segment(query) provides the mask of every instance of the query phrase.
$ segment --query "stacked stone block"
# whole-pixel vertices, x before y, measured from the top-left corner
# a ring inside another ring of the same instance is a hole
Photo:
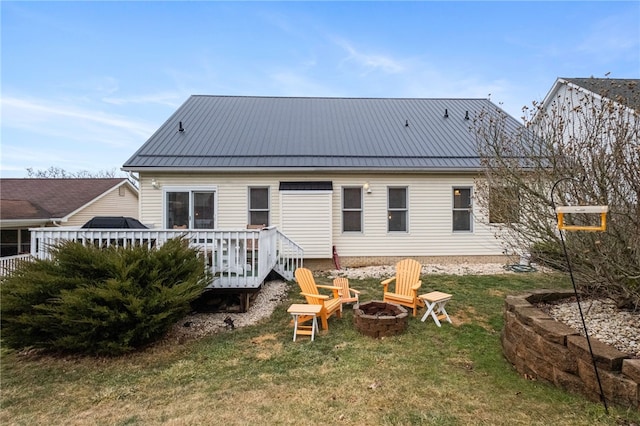
[[[554,319],[534,306],[540,303],[568,298],[574,295],[573,291],[539,290],[516,296],[507,296],[505,300],[504,319],[504,326],[501,336],[503,352],[508,361],[512,363],[517,371],[529,378],[546,381],[571,392],[580,393],[595,401],[600,401],[600,391],[586,337],[581,336],[578,331]],[[627,355],[610,346],[590,337],[590,341],[603,390],[607,402],[640,410],[640,359],[632,359]]]
[[[375,338],[385,337],[397,335],[404,333],[408,326],[408,311],[402,306],[381,301],[372,301],[354,305],[353,310],[353,321],[356,329],[363,334]]]

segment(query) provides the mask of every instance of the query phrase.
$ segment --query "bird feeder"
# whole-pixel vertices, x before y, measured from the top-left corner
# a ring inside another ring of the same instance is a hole
[[[558,229],[568,231],[606,231],[606,215],[608,211],[608,206],[558,206],[556,209],[558,224]],[[567,214],[600,214],[600,225],[566,225],[564,221],[564,215]]]

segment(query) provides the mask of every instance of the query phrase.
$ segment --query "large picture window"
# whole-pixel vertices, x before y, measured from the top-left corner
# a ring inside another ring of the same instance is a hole
[[[206,191],[186,190],[184,191],[167,191],[166,196],[166,227],[170,229],[213,229],[215,226],[215,191]]]
[[[249,210],[248,214],[249,216],[248,223],[251,225],[262,225],[269,226],[269,187],[251,187],[249,190]]]
[[[407,187],[388,187],[388,232],[407,232],[407,220],[408,212],[407,191]]]
[[[471,187],[453,187],[453,231],[472,231],[472,210]]]
[[[362,194],[362,187],[344,187],[342,190],[342,224],[343,232],[362,232],[363,205]]]

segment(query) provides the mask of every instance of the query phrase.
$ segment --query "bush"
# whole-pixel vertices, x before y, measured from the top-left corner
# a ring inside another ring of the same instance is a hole
[[[189,248],[186,240],[172,239],[156,250],[141,246],[100,248],[75,242],[65,242],[53,248],[51,260],[38,260],[26,264],[12,275],[4,279],[0,287],[2,343],[13,349],[35,348],[47,350],[97,355],[117,355],[125,353],[157,340],[165,334],[173,324],[189,312],[191,302],[201,294],[210,277],[197,250]]]

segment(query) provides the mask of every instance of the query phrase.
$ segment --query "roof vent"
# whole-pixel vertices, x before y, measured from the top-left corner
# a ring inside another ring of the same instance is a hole
[[[465,116],[465,120],[469,120],[469,113],[470,112],[466,111]]]
[[[445,109],[444,118],[448,118],[449,117],[448,110],[449,109]]]
[[[405,125],[405,127],[408,127],[409,125],[408,120],[406,120]]]
[[[179,122],[179,126],[178,131],[180,132],[184,132],[185,128],[184,130],[182,122],[182,121]]]

